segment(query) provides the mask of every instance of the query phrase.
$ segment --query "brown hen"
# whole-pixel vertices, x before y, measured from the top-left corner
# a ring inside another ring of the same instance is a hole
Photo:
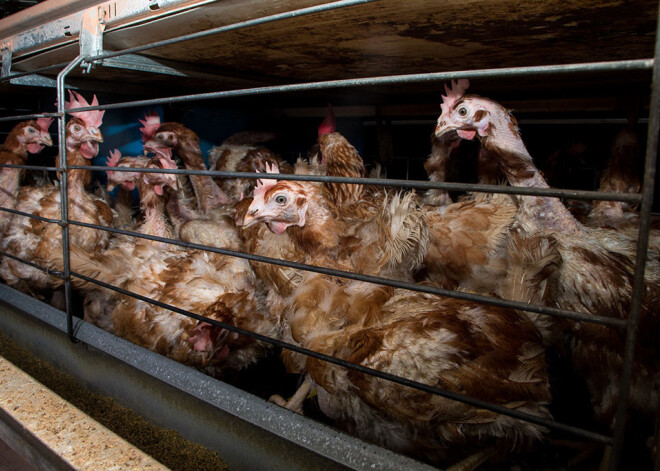
[[[62,229],[56,224],[14,215],[2,242],[2,250],[18,257],[42,264],[50,261],[54,254],[62,253]],[[98,144],[104,140],[98,126],[102,123],[103,111],[74,112],[66,127],[67,163],[87,163],[98,153]],[[112,212],[106,204],[84,189],[89,170],[72,169],[67,172],[68,204],[68,214],[70,219],[96,225],[110,225],[112,221]],[[60,188],[54,184],[43,187],[22,187],[18,193],[16,209],[45,218],[60,220],[61,216]],[[62,285],[62,280],[33,267],[14,260],[3,259],[0,273],[8,284],[29,292],[54,288]],[[69,244],[89,252],[103,249],[108,241],[108,232],[79,226],[71,225],[69,233]],[[70,92],[70,100],[66,104],[67,109],[82,106],[90,106],[83,97],[74,92]],[[98,104],[95,98],[91,104]]]
[[[52,146],[52,140],[48,130],[53,118],[40,118],[39,119],[26,121],[18,124],[11,130],[0,150],[0,164],[17,165],[25,165],[28,157],[28,153],[40,153],[44,146]],[[24,170],[11,168],[0,168],[0,207],[14,210],[20,183]],[[0,235],[4,234],[6,228],[11,218],[11,214],[4,212],[0,212]]]
[[[575,219],[557,197],[518,196],[519,208],[515,229],[520,237],[541,237],[554,241],[561,263],[548,286],[544,288],[543,300],[546,304],[589,314],[595,314],[620,319],[627,319],[630,308],[635,255],[635,243],[631,238],[614,231],[586,228]],[[463,96],[464,87],[448,94],[443,105],[443,111],[438,120],[436,135],[440,136],[454,131],[463,139],[479,138],[511,185],[539,188],[548,188],[547,184],[535,166],[522,140],[515,120],[507,110],[492,100],[475,96]],[[623,333],[601,325],[568,321],[562,322],[556,321],[554,332],[548,330],[547,342],[552,342],[560,329],[565,328],[570,335],[572,360],[575,370],[585,377],[592,395],[592,401],[597,416],[608,423],[612,420],[617,401],[623,354]],[[660,293],[660,268],[657,262],[657,254],[651,253],[648,261],[641,315],[641,328],[631,392],[631,405],[647,414],[658,408],[657,389],[654,385],[660,364],[655,343],[658,332],[657,305]]]
[[[550,399],[545,371],[544,352],[533,324],[517,312],[360,282],[307,272],[285,301],[284,339],[310,349],[427,384],[489,400],[504,406],[547,418],[546,404]],[[290,365],[310,376],[306,386],[317,385],[320,409],[340,424],[364,438],[404,452],[424,454],[434,461],[444,460],[480,447],[497,444],[506,449],[531,442],[541,437],[542,428],[354,372],[299,355],[290,355]],[[426,226],[423,215],[417,208],[414,193],[381,200],[380,217],[363,223],[366,230],[349,230],[324,185],[287,181],[262,181],[245,216],[245,227],[250,228],[262,221],[276,234],[290,238],[309,263],[368,274],[410,279],[424,252]],[[354,239],[344,234],[361,234]]]

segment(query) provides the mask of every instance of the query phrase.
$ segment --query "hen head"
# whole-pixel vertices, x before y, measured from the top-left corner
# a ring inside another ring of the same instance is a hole
[[[122,172],[107,170],[107,177],[108,178],[107,185],[108,191],[112,191],[117,185],[129,191],[133,190],[140,181],[146,185],[151,187],[157,195],[162,196],[164,192],[164,187],[168,186],[176,190],[177,188],[177,180],[175,174],[136,172]],[[138,168],[169,169],[177,169],[176,165],[169,157],[159,154],[150,159],[146,157],[122,157],[120,151],[116,150],[110,152],[110,156],[106,162],[106,166],[111,167]]]
[[[178,139],[175,132],[158,130],[154,133],[153,137],[145,142],[143,147],[146,152],[159,153],[165,154],[171,157],[172,151],[178,145]]]
[[[435,136],[439,138],[452,131],[456,132],[461,139],[473,140],[477,134],[482,138],[488,136],[493,123],[493,117],[499,116],[504,110],[499,104],[488,99],[472,95],[463,95],[469,86],[469,80],[462,79],[457,82],[452,81],[452,88],[445,85],[446,95],[442,95],[443,101],[441,107],[442,111],[437,123]]]
[[[52,146],[53,143],[48,129],[54,118],[40,118],[36,120],[31,120],[21,123],[14,128],[11,133],[14,134],[19,143],[20,149],[34,154],[38,153],[42,150],[44,146]]]
[[[300,183],[293,181],[278,181],[270,178],[269,180],[258,180],[254,193],[253,200],[248,209],[243,221],[243,227],[249,227],[259,222],[265,222],[271,231],[277,234],[283,234],[288,226],[305,226],[308,204],[307,192]],[[268,173],[279,173],[278,168],[267,165]]]
[[[123,172],[108,170],[107,173],[107,187],[108,191],[112,191],[115,187],[119,186],[131,192],[135,187],[135,181],[139,176],[139,172]],[[116,149],[114,151],[110,151],[110,156],[106,162],[106,167],[145,167],[147,159],[136,157],[122,157],[120,151]]]
[[[66,131],[66,147],[69,152],[79,151],[85,159],[92,159],[99,153],[99,143],[103,141],[103,137],[98,129],[93,127],[88,127],[81,119],[73,117],[67,124]]]
[[[99,148],[99,143],[103,141],[103,137],[99,129],[102,123],[102,119],[105,111],[97,110],[92,111],[74,112],[70,113],[72,117],[67,124],[66,129],[66,146],[68,151],[72,152],[78,150],[86,159],[92,159],[98,154]],[[64,104],[67,110],[80,107],[95,106],[99,104],[95,95],[90,105],[80,94],[69,90],[69,100]]]
[[[153,133],[153,136],[145,142],[143,146],[145,151],[159,153],[172,157],[172,151],[175,150],[180,153],[192,148],[199,147],[199,137],[192,131],[179,123],[170,122],[161,124]]]
[[[164,187],[168,186],[174,190],[177,190],[177,175],[170,173],[142,173],[142,179],[143,183],[150,186],[157,195],[162,196],[164,193]],[[162,169],[177,169],[176,163],[168,156],[160,152],[156,152],[156,156],[151,159],[145,168]]]

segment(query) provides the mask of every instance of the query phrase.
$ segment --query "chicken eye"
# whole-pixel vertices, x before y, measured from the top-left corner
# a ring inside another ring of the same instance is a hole
[[[73,131],[75,132],[79,132],[81,129],[82,128],[78,125],[74,125],[73,127]]]
[[[36,133],[36,130],[33,128],[29,127],[28,129],[27,127],[27,132],[32,134]]]
[[[275,202],[280,205],[282,205],[286,204],[287,200],[286,196],[282,195],[279,195],[275,197]]]
[[[468,112],[467,108],[465,107],[460,107],[458,111],[459,116],[463,117],[467,116]]]

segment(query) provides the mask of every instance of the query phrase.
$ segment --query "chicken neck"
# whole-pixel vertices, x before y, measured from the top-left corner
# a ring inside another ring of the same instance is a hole
[[[0,207],[11,209],[15,208],[20,181],[24,170],[11,168],[2,168],[0,171]],[[27,160],[27,149],[23,153],[21,147],[16,150],[12,151],[6,143],[0,150],[0,163],[4,164],[19,165],[24,165]],[[11,214],[4,211],[0,213],[0,235],[4,234],[4,231],[11,218]]]
[[[292,235],[309,259],[314,263],[333,267],[337,265],[337,260],[341,246],[341,236],[347,233],[345,223],[338,215],[336,207],[330,200],[329,195],[320,190],[318,191],[313,190],[307,197],[308,207],[304,226],[295,226]]]
[[[68,178],[67,181],[68,186],[82,184],[83,189],[90,186],[92,178],[92,173],[90,170],[76,169],[67,169]],[[91,160],[85,158],[79,148],[75,148],[74,150],[67,150],[67,166],[84,166],[91,165]],[[55,162],[56,167],[60,167],[60,160],[58,155]]]
[[[153,190],[152,187],[145,184],[138,184],[140,196],[140,205],[144,218],[137,231],[141,233],[159,237],[172,238],[172,229],[165,215],[165,202],[162,196],[157,195]]]
[[[198,207],[205,213],[221,204],[227,204],[229,199],[213,180],[211,176],[205,175],[189,175],[197,199]],[[187,139],[180,137],[176,150],[179,155],[182,159],[186,168],[190,170],[207,170],[198,145]]]
[[[502,108],[497,113],[491,113],[491,118],[487,133],[482,139],[482,143],[496,161],[499,168],[512,186],[535,188],[550,188],[536,167],[531,156],[525,146],[517,128],[508,112]],[[582,227],[574,218],[558,198],[548,197],[518,196],[520,208],[520,222],[525,229],[534,232],[541,230],[555,230],[573,233],[583,231]]]

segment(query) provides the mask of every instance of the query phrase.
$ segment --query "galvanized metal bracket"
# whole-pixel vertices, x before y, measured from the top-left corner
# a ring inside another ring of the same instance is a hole
[[[1,77],[3,78],[9,75],[11,71],[12,59],[12,45],[11,41],[0,44],[0,50],[2,54],[2,66]]]
[[[80,55],[84,57],[90,56],[94,57],[103,53],[103,33],[105,29],[105,21],[110,13],[108,8],[103,5],[99,5],[86,11],[82,16],[79,41],[80,47]],[[90,73],[92,68],[102,65],[103,60],[94,60],[89,62],[83,61],[80,66],[84,69],[83,73]]]

